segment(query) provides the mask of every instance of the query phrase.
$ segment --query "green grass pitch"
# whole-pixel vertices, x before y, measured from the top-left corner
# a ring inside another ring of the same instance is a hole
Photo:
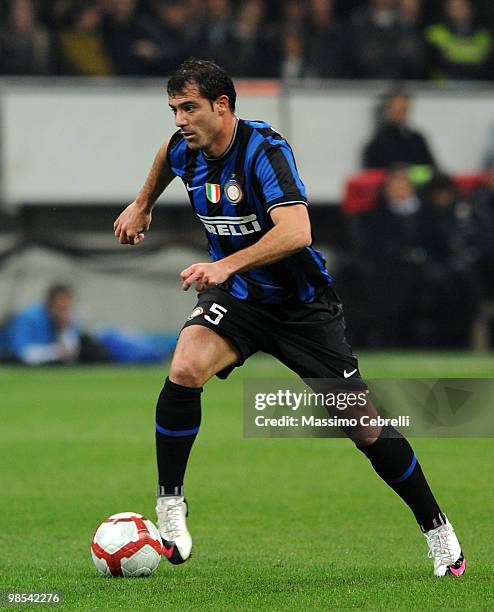
[[[111,579],[97,575],[88,551],[92,534],[99,522],[112,513],[132,510],[154,518],[155,465],[154,460],[154,404],[165,374],[165,369],[0,369],[1,440],[0,459],[2,520],[0,566],[0,590],[64,592],[66,609],[107,610],[318,610],[343,608],[397,610],[493,609],[493,501],[494,445],[492,439],[419,439],[412,442],[439,501],[456,528],[469,562],[465,578],[434,579],[424,540],[408,508],[377,478],[364,456],[347,440],[297,439],[244,439],[242,432],[242,378],[291,376],[287,370],[266,356],[253,359],[224,382],[215,379],[207,385],[203,398],[203,425],[191,458],[186,485],[190,509],[189,524],[194,540],[194,555],[185,565],[173,567],[164,560],[154,575],[146,579]],[[362,373],[368,377],[492,377],[494,358],[459,354],[421,355],[360,355]]]

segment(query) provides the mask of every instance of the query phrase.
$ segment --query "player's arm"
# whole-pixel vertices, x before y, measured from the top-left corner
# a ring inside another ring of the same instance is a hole
[[[121,244],[129,244],[134,245],[143,240],[144,234],[149,228],[152,218],[152,210],[156,201],[173,179],[175,175],[169,167],[167,156],[168,142],[165,142],[157,153],[145,182],[132,203],[124,209],[114,223],[115,236]]]
[[[221,261],[230,275],[274,263],[310,245],[312,241],[311,232],[311,227],[307,208],[305,204],[301,203],[288,206],[281,206],[273,209],[270,215],[275,226],[270,230],[256,243],[225,258]]]
[[[288,206],[279,206],[272,209],[271,216],[274,226],[254,244],[213,263],[200,263],[194,264],[181,272],[182,288],[186,291],[195,281],[197,290],[201,291],[209,284],[215,285],[224,282],[234,274],[274,263],[310,245],[312,241],[310,221],[306,205],[302,203]]]

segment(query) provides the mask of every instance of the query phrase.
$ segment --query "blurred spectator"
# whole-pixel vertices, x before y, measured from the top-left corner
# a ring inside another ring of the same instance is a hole
[[[477,252],[470,244],[475,232],[472,205],[461,198],[452,178],[447,175],[438,174],[431,180],[424,194],[424,210],[422,228],[422,244],[428,255],[428,263],[424,270],[431,322],[430,339],[430,346],[465,347],[469,345],[472,323],[479,309],[481,294],[480,280],[476,272]]]
[[[354,11],[351,17],[349,31],[351,56],[351,76],[355,78],[364,78],[399,79],[401,75],[399,50],[400,28],[398,20],[398,13],[395,0],[369,0],[367,5]]]
[[[357,237],[356,247],[362,263],[365,295],[370,310],[369,331],[369,346],[420,346],[420,311],[419,302],[421,294],[420,285],[421,271],[426,255],[421,245],[421,203],[408,176],[407,169],[401,167],[390,171],[376,208],[362,215],[361,232]]]
[[[28,306],[12,317],[6,328],[7,345],[10,356],[24,364],[31,365],[73,363],[85,361],[96,362],[107,361],[107,354],[100,344],[81,332],[80,328],[74,321],[73,316],[74,296],[72,290],[66,285],[55,285],[49,289],[45,303]]]
[[[473,214],[476,226],[474,243],[478,251],[478,269],[483,283],[484,291],[484,295],[490,299],[494,299],[494,162],[487,170],[485,185],[476,192],[473,197]]]
[[[446,174],[437,173],[433,177],[424,190],[423,197],[425,205],[424,210],[425,216],[431,224],[424,234],[424,243],[431,254],[438,258],[457,254],[466,259],[471,260],[474,253],[469,253],[469,247],[475,232],[474,226],[473,207],[472,203],[461,196],[452,177]]]
[[[383,123],[379,125],[375,134],[372,139],[365,147],[363,153],[363,166],[367,168],[389,168],[397,164],[421,165],[436,166],[433,155],[425,138],[421,133],[411,128],[408,124],[408,117],[410,105],[409,96],[403,92],[393,92],[387,96],[384,106]]]
[[[0,30],[0,70],[1,74],[24,75],[41,75],[50,73],[52,69],[52,56],[50,36],[46,30],[37,23],[34,7],[30,0],[11,0],[8,11],[7,22]]]
[[[199,37],[199,28],[197,22],[192,19],[192,7],[181,0],[169,0],[165,2],[157,0],[153,3],[157,31],[160,41],[159,73],[163,75],[170,75],[187,57],[201,54],[201,49]]]
[[[305,33],[304,30],[307,11],[307,4],[302,0],[287,0],[286,2],[282,3],[281,20],[280,26],[282,30],[286,29],[297,32],[303,37]]]
[[[446,80],[450,79],[463,80],[493,78],[488,73],[488,68],[492,57],[493,41],[492,36],[487,29],[476,24],[474,17],[474,8],[469,0],[445,0],[444,7],[444,20],[425,29],[425,35],[429,48],[429,62],[430,76],[437,80]]]
[[[401,79],[412,80],[416,80],[425,79],[427,74],[426,63],[426,47],[422,35],[422,0],[399,0],[398,5],[399,9],[398,18],[398,42],[396,50],[397,58],[399,62],[399,75]]]
[[[62,73],[107,75],[112,70],[118,75],[161,76],[167,73],[185,57],[195,55],[214,59],[235,75],[251,77],[284,77],[410,79],[436,78],[461,79],[489,78],[494,63],[491,52],[493,41],[488,29],[475,23],[471,0],[446,0],[444,20],[424,29],[424,24],[435,13],[434,4],[420,0],[354,0],[347,2],[332,0],[181,0],[89,0],[13,0],[0,4],[2,10],[2,27],[0,31],[0,69],[5,74],[55,74],[49,42],[52,38],[57,41],[64,57]],[[99,41],[95,6],[104,14],[102,31],[109,60],[103,60]],[[484,15],[494,12],[485,0],[481,7]],[[345,20],[344,27],[334,14]],[[33,6],[38,16],[34,20]]]
[[[341,25],[334,15],[334,0],[311,0],[308,5],[307,26],[307,33],[304,46],[304,76],[322,78],[340,78],[346,76],[346,35]]]
[[[137,0],[106,0],[104,6],[106,7],[102,30],[104,40],[107,52],[114,67],[116,74],[128,76],[152,76],[158,74],[161,58],[161,49],[159,37],[157,30],[152,23],[150,18],[139,13],[137,4]]]
[[[190,15],[190,21],[194,23],[189,23],[189,27],[192,27],[193,25],[197,25],[204,19],[206,11],[206,7],[203,0],[187,0],[187,4]]]
[[[74,9],[68,17],[69,23],[68,27],[60,32],[58,39],[59,51],[61,67],[60,71],[67,74],[86,76],[108,76],[112,74],[112,67],[106,52],[103,40],[100,31],[100,27],[102,16],[99,6],[94,2],[84,2]]]
[[[302,39],[298,32],[289,28],[284,30],[281,37],[282,53],[279,78],[288,80],[301,78],[303,75],[304,63]]]
[[[472,324],[479,308],[481,294],[479,280],[475,270],[475,253],[468,244],[472,225],[471,208],[461,199],[451,178],[440,174],[431,180],[423,198],[418,197],[405,169],[399,168],[390,172],[377,207],[373,210],[363,214],[360,234],[355,235],[357,250],[363,263],[364,285],[371,311],[369,329],[371,346],[400,346],[465,348],[469,346]]]
[[[306,5],[300,0],[288,0],[283,6],[283,10],[279,36],[280,40],[280,59],[279,72],[278,76],[282,79],[295,79],[303,77],[304,63],[304,50]]]
[[[234,72],[236,76],[270,78],[278,76],[279,57],[280,51],[279,47],[278,36],[266,22],[266,7],[263,0],[247,0],[240,5],[235,25],[235,33],[237,53],[236,66]]]
[[[42,12],[43,20],[47,27],[54,31],[62,28],[66,26],[68,22],[70,13],[74,10],[74,0],[55,0],[52,2],[44,2],[44,9]],[[101,5],[101,1],[97,4]]]
[[[234,21],[232,11],[231,0],[206,0],[206,16],[203,22],[200,41],[201,57],[212,60],[225,68],[227,72],[235,74],[236,64],[236,42],[234,32]]]

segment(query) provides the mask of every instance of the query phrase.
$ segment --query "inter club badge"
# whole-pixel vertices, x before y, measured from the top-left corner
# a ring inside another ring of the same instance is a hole
[[[243,196],[242,190],[238,182],[234,180],[229,180],[224,187],[224,192],[227,199],[234,205],[238,204],[241,200]]]
[[[220,185],[216,184],[206,183],[206,195],[208,200],[214,204],[218,203],[220,199],[221,195],[221,192]]]

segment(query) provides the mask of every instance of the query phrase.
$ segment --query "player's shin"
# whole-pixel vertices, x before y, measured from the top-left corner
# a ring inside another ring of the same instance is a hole
[[[187,527],[186,519],[188,512],[188,506],[183,494],[183,483],[188,457],[200,426],[201,414],[201,403],[200,399],[202,388],[191,388],[174,383],[167,378],[158,400],[156,411],[156,443],[158,470],[158,498],[156,507],[158,528],[163,542],[163,553],[172,564],[181,564],[190,557],[192,548],[192,539]]]
[[[409,442],[393,427],[388,426],[382,429],[381,434],[375,442],[367,446],[358,447],[369,459],[377,474],[400,496],[410,508],[414,514],[417,521],[423,531],[428,531],[446,523],[445,518],[430,488],[415,454]]]
[[[183,482],[187,463],[191,449],[199,429],[201,418],[201,396],[202,388],[191,388],[174,383],[167,378],[164,386],[159,396],[156,409],[156,447],[158,471],[158,496],[171,495],[183,495]]]

